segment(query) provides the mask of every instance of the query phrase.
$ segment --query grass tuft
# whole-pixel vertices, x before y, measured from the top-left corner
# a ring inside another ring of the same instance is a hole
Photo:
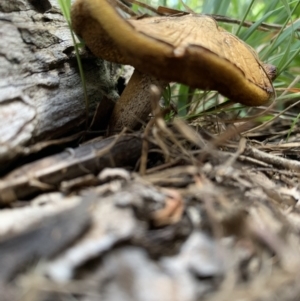
[[[290,86],[296,77],[295,71],[299,73],[300,60],[299,56],[300,48],[300,20],[297,19],[300,13],[300,1],[282,0],[264,1],[244,0],[246,1],[232,0],[185,0],[185,4],[191,8],[197,13],[216,14],[239,20],[241,24],[234,24],[223,22],[219,23],[229,31],[237,35],[257,51],[262,61],[274,64],[277,68],[277,77],[274,82],[274,86],[279,95],[276,99],[276,106],[280,109],[285,102],[292,99],[297,99],[298,94],[293,91],[299,91],[300,87],[298,82],[292,87]],[[183,85],[175,85],[171,87],[172,91],[172,101],[178,104],[178,111],[182,117],[186,111],[186,119],[195,118],[203,114],[208,107],[208,100],[212,107],[224,101],[225,98],[214,92],[209,92],[205,93],[194,90],[193,102],[188,111],[186,109],[189,105],[186,101],[190,96],[181,93],[187,88]],[[163,5],[178,9],[185,10],[183,5],[178,0],[168,0],[164,1],[158,1],[157,5]],[[241,105],[236,105],[232,108],[222,108],[220,112],[235,110],[240,113]],[[244,21],[251,21],[252,25],[249,28],[242,25]],[[244,112],[251,114],[251,109],[245,107]],[[265,22],[273,26],[267,26],[261,27]],[[148,3],[153,5],[153,1],[148,1]],[[281,97],[281,90],[285,91]],[[289,89],[283,89],[289,87]]]
[[[71,22],[71,0],[57,0],[64,17],[66,19],[71,35],[75,51],[76,58],[80,75],[84,96],[85,103],[86,117],[86,122],[88,122],[89,110],[89,102],[87,92],[85,76],[80,56],[80,49],[84,46],[83,42],[78,43],[76,40],[75,35],[72,29]]]

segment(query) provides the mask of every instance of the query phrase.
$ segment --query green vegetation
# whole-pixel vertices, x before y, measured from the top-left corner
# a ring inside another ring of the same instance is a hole
[[[282,0],[267,1],[253,0],[185,0],[184,3],[196,13],[215,14],[239,21],[240,24],[234,24],[224,18],[224,21],[218,23],[229,31],[237,35],[243,40],[250,45],[259,53],[259,57],[265,62],[273,64],[277,67],[277,77],[273,84],[277,92],[276,103],[276,107],[280,109],[284,108],[287,101],[300,99],[300,87],[298,75],[300,75],[300,19],[296,20],[300,13],[300,1]],[[206,109],[219,103],[224,101],[223,97],[213,92],[211,93],[195,90],[193,97],[194,106],[187,112],[189,94],[182,92],[187,91],[185,86],[175,85],[172,88],[172,101],[178,105],[179,115],[188,118],[195,118],[203,113],[207,114]],[[149,0],[147,3],[154,6],[162,5],[185,11],[186,11],[184,4],[180,1],[174,0],[159,0],[155,2]],[[245,115],[246,110],[249,114],[252,109],[246,109],[241,112],[241,105],[233,105],[240,114]],[[242,25],[243,20],[248,22],[248,27]],[[211,109],[209,113],[216,113]],[[266,23],[271,26],[263,26]]]
[[[186,5],[196,13],[215,14],[226,17],[218,23],[229,31],[237,35],[243,40],[250,45],[259,53],[259,57],[265,62],[273,64],[277,67],[277,77],[274,83],[277,95],[275,108],[280,111],[286,107],[288,102],[293,102],[300,99],[300,86],[299,82],[300,78],[300,41],[299,37],[300,33],[300,19],[296,20],[300,13],[300,1],[282,0],[263,1],[259,0],[185,0],[185,6],[180,0],[144,0],[144,2],[154,7],[161,5],[181,10],[186,11]],[[235,113],[235,117],[240,117],[251,116],[252,108],[244,108],[238,104],[220,109],[213,109],[218,105],[226,101],[224,97],[214,92],[204,91],[191,89],[183,85],[174,84],[163,94],[167,104],[171,101],[177,105],[179,116],[189,119],[193,119],[204,114],[214,114],[223,111]],[[74,34],[73,36],[74,43],[87,106],[88,102],[86,93],[84,75],[79,56],[79,50],[80,44],[75,43]],[[64,15],[70,27],[70,0],[58,0]],[[133,3],[133,9],[145,12],[145,9]],[[248,26],[241,25],[245,20]],[[295,112],[295,120],[298,120],[297,114]]]
[[[86,110],[86,122],[88,119],[89,112],[88,110],[89,106],[89,102],[87,94],[86,84],[85,77],[80,57],[79,51],[82,46],[83,48],[84,43],[79,43],[77,42],[74,34],[71,27],[71,17],[70,13],[71,7],[71,0],[57,0],[65,19],[66,19],[68,25],[70,29],[71,34],[75,50],[76,58],[79,70],[84,95]]]

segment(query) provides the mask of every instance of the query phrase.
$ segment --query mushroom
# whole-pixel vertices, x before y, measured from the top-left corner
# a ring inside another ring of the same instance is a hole
[[[116,11],[113,0],[77,0],[72,7],[72,25],[75,32],[84,40],[86,44],[95,55],[104,59],[118,63],[131,65],[135,67],[135,71],[126,88],[114,108],[110,122],[110,130],[118,130],[123,127],[135,128],[151,112],[150,101],[150,85],[155,84],[162,88],[169,82],[178,82],[196,88],[216,90],[233,101],[251,106],[256,106],[266,103],[275,93],[271,82],[274,77],[275,67],[261,62],[253,49],[235,36],[217,25],[216,21],[210,17],[202,15],[188,14],[180,16],[160,16],[135,19],[125,19]]]

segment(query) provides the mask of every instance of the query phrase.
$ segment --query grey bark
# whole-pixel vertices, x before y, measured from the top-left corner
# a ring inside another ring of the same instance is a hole
[[[23,145],[30,145],[38,141],[59,137],[85,120],[85,104],[82,86],[74,52],[70,31],[58,7],[57,0],[0,0],[0,35],[1,39],[0,54],[0,164],[12,159],[21,154]],[[103,93],[112,98],[117,97],[117,93],[114,89],[114,82],[107,65],[100,66],[105,72],[100,73],[98,61],[87,51],[82,52],[84,71],[87,84],[88,97],[90,102],[89,113],[92,115],[98,102],[102,99]],[[99,86],[104,87],[101,91]]]

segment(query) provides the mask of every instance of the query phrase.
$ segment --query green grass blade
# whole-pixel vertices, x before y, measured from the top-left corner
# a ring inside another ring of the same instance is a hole
[[[178,113],[181,117],[186,115],[187,111],[186,107],[187,107],[188,96],[189,92],[189,87],[185,85],[181,84],[179,88],[178,103],[177,102],[178,109]]]
[[[252,0],[248,6],[246,11],[237,30],[235,34],[238,36],[240,31],[242,27],[242,25],[246,19],[255,1],[256,0]]]
[[[63,14],[63,15],[67,22],[71,35],[75,51],[76,58],[77,62],[83,90],[85,103],[86,117],[86,121],[88,120],[89,110],[89,102],[87,93],[86,82],[83,68],[79,52],[79,48],[83,46],[82,42],[78,43],[77,44],[76,40],[71,24],[71,17],[70,13],[71,9],[71,0],[57,0]]]
[[[245,32],[240,35],[240,38],[245,41],[253,34],[254,34],[258,27],[264,22],[271,16],[275,13],[281,10],[283,8],[279,8],[279,9],[274,10],[267,13],[261,18],[248,28]]]

